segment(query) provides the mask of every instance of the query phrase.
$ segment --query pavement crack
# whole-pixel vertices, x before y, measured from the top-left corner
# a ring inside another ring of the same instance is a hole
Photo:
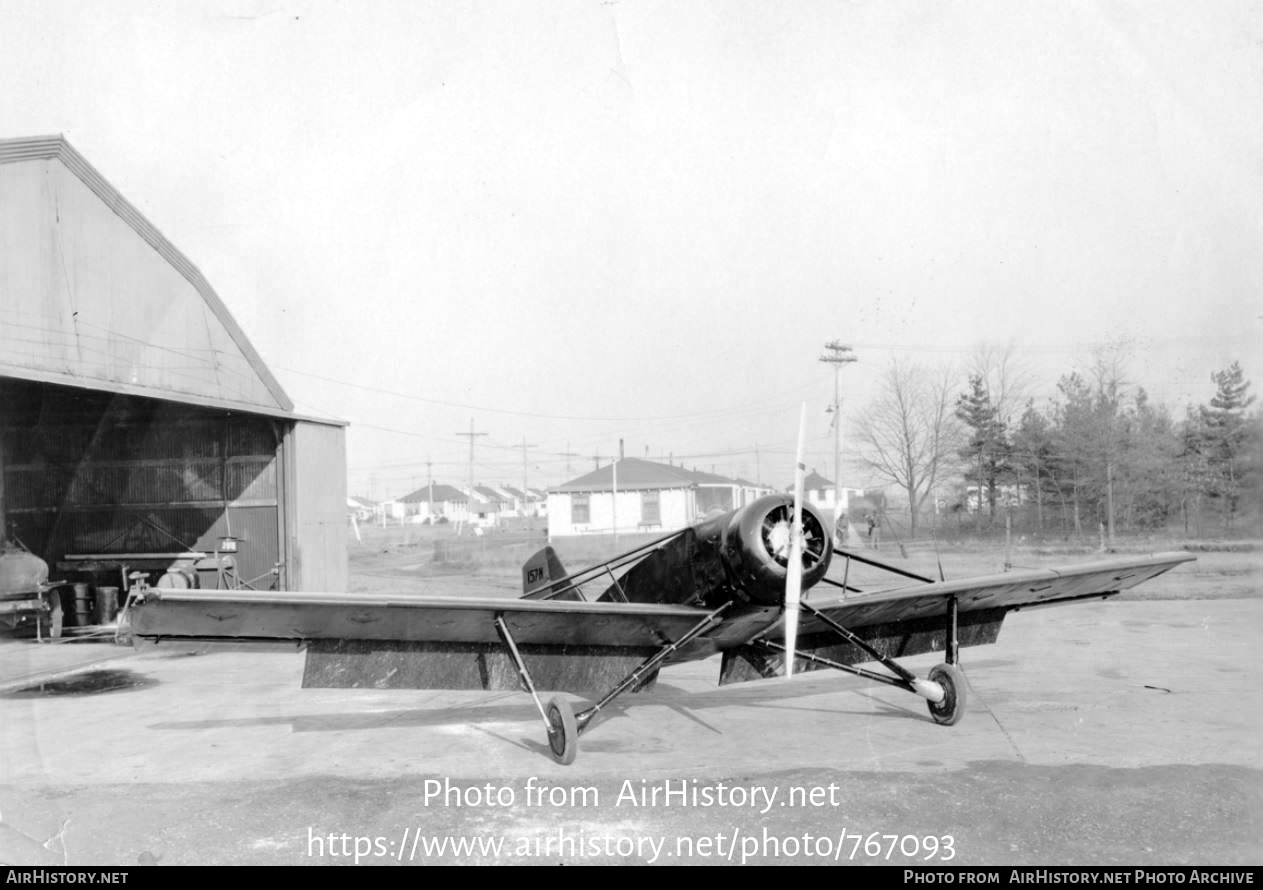
[[[991,717],[1012,748],[1019,761],[1026,763],[1027,760],[1014,739],[1002,722],[977,689],[970,684],[970,689],[977,700],[983,707]]]
[[[57,832],[41,842],[38,837],[27,832],[17,826],[10,820],[5,820],[3,811],[0,811],[0,827],[33,846],[49,852],[54,852],[54,842],[60,842],[63,865],[69,865],[69,854],[64,835],[70,823],[70,818],[66,816]]]
[[[70,823],[70,817],[66,817],[62,822],[58,831],[43,843],[46,849],[52,850],[51,844],[55,841],[60,842],[63,859],[63,865],[70,866],[69,856],[69,852],[65,837],[65,833]]]

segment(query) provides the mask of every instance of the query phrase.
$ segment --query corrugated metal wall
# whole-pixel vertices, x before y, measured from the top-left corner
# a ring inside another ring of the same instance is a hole
[[[345,431],[341,427],[298,420],[290,427],[282,448],[283,464],[285,468],[283,506],[287,533],[285,541],[286,583],[289,589],[315,591],[344,592],[348,587]]]
[[[5,378],[0,380],[0,459],[4,468],[1,507],[16,537],[54,566],[68,553],[111,554],[213,550],[219,537],[230,534],[243,540],[237,557],[240,575],[262,589],[272,584],[271,570],[281,559],[279,445],[292,422],[155,400]]]

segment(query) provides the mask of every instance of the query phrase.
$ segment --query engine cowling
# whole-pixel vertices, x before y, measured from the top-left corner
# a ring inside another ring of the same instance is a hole
[[[779,604],[784,600],[794,498],[786,493],[764,496],[741,509],[703,522],[694,528],[700,541],[717,545],[731,582],[747,601],[766,605]],[[803,503],[803,590],[817,583],[825,576],[832,554],[830,526],[814,508]]]

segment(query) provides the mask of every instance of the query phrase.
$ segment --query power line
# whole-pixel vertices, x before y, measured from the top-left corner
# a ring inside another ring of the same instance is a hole
[[[547,420],[584,421],[591,422],[633,422],[687,420],[703,418],[712,418],[758,412],[774,405],[782,406],[783,399],[755,406],[745,405],[711,409],[703,411],[672,415],[616,416],[573,415],[558,415],[499,408],[441,399],[361,384],[278,365],[275,369],[352,388],[443,407]]]

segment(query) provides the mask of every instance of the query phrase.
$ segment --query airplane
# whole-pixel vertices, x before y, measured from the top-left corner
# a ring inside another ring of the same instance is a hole
[[[1196,557],[1182,552],[1111,558],[1066,568],[1017,571],[953,581],[930,578],[834,545],[829,522],[803,499],[802,420],[793,494],[774,494],[646,543],[578,572],[568,574],[552,547],[545,547],[524,562],[521,599],[177,589],[138,587],[128,599],[132,638],[151,643],[176,640],[292,641],[306,646],[303,688],[523,689],[532,698],[543,723],[550,754],[559,764],[573,763],[581,736],[623,693],[649,690],[664,666],[720,655],[720,685],[830,668],[907,690],[925,699],[932,721],[953,726],[965,713],[968,686],[959,661],[959,648],[995,642],[1008,612],[1111,597]],[[852,563],[897,575],[896,585],[862,591],[849,582]],[[898,659],[939,650],[945,659],[922,677],[904,667]],[[564,693],[544,701],[540,689],[595,698],[577,714]],[[846,560],[841,580],[826,575],[835,557]],[[814,587],[832,587],[831,595],[804,597]],[[860,665],[876,662],[884,671]]]

